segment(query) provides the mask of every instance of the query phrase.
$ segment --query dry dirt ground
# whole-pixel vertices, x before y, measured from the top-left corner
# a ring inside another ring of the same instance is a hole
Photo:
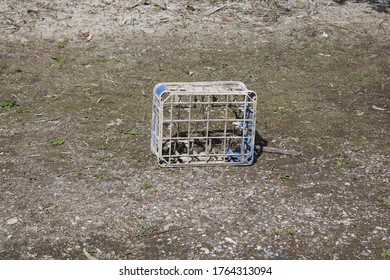
[[[134,7],[136,0],[44,1],[2,0],[0,7],[0,259],[86,259],[88,254],[99,259],[388,259],[390,255],[390,22],[388,14],[378,12],[367,4],[348,2],[342,6],[331,1],[277,1],[277,6],[261,1],[191,1],[149,1]],[[153,87],[156,83],[166,81],[214,81],[239,80],[258,93],[257,130],[268,147],[298,150],[301,156],[260,153],[255,164],[249,167],[221,167],[160,169],[150,151],[150,125]]]

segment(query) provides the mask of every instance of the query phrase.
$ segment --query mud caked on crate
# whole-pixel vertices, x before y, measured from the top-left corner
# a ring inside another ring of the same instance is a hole
[[[242,82],[229,81],[225,82],[168,83],[157,84],[154,89],[151,141],[151,150],[157,156],[158,162],[161,166],[174,167],[193,165],[250,165],[254,158],[254,150],[256,115],[256,93],[247,89]]]

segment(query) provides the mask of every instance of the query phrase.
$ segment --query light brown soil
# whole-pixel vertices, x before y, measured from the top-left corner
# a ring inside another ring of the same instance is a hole
[[[194,1],[193,10],[183,1],[167,1],[167,10],[161,10],[162,0],[131,8],[135,1],[4,1],[0,5],[0,186],[0,259],[86,259],[83,248],[98,259],[386,259],[384,252],[390,249],[390,34],[390,21],[387,14],[379,13],[366,4],[322,2],[316,6],[310,1],[289,1],[276,7],[261,1],[241,1],[209,15],[223,1]],[[155,157],[150,152],[150,126],[153,85],[166,81],[214,81],[239,80],[258,93],[257,130],[270,146],[303,152],[299,157],[261,153],[253,166],[164,169],[158,168]]]

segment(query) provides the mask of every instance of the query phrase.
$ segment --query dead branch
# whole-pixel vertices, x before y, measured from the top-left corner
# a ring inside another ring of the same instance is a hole
[[[302,154],[301,153],[294,150],[288,150],[276,148],[263,146],[255,145],[256,150],[264,152],[273,153],[281,154],[286,155],[298,156]]]
[[[362,34],[355,31],[351,29],[347,28],[343,26],[341,26],[334,24],[329,23],[328,25],[332,26],[332,27],[344,30],[348,32],[354,33],[354,34],[358,35],[362,35]]]
[[[137,7],[138,6],[145,3],[147,1],[145,0],[141,0],[139,1],[133,5],[126,9],[130,10]]]
[[[378,24],[378,27],[382,28],[386,34],[387,39],[389,39],[389,33],[388,31],[383,25],[387,19],[387,14],[386,14],[384,19]]]
[[[129,10],[131,10],[142,4],[147,5],[151,4],[152,5],[157,7],[163,10],[166,10],[167,9],[165,1],[163,1],[163,5],[153,2],[149,0],[141,0],[139,1],[133,5],[127,8]]]
[[[151,232],[153,233],[143,235],[142,237],[149,237],[162,234],[170,232],[180,231],[181,230],[188,229],[191,227],[186,226],[185,227],[181,227],[170,229],[154,232]]]
[[[261,16],[261,19],[263,19],[270,11],[273,5],[273,3],[271,2],[268,7],[264,14]]]
[[[67,172],[60,174],[56,175],[56,177],[61,177],[65,175],[71,174],[77,172],[81,172],[83,170],[90,169],[94,167],[92,166],[86,166],[88,167],[81,168]]]
[[[153,2],[152,1],[152,5],[153,5],[163,10],[167,10],[167,6],[165,2],[166,1],[163,1],[163,5]]]
[[[230,4],[225,4],[216,8],[210,12],[206,13],[207,16],[209,16],[219,11],[228,7],[232,7],[231,6],[242,4],[240,3],[232,3]]]

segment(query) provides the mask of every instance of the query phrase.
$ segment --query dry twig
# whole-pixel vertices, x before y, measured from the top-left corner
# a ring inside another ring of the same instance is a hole
[[[273,153],[281,154],[286,155],[298,156],[302,154],[294,150],[288,150],[276,148],[270,147],[268,147],[256,145],[256,147],[255,145],[256,150],[264,152]]]
[[[209,16],[225,8],[240,4],[242,3],[232,3],[230,4],[225,4],[216,8],[210,12],[206,13],[207,16]]]
[[[162,8],[160,9],[165,10],[167,9],[165,1],[163,1],[163,5],[161,5],[157,3],[147,0],[141,0],[139,1],[133,5],[126,9],[130,10],[137,7],[138,6],[142,4],[146,4],[144,5],[150,4],[157,7]]]
[[[162,234],[170,232],[180,231],[181,230],[188,229],[191,227],[186,226],[185,227],[181,227],[170,229],[154,232],[151,232],[153,233],[143,235],[142,237],[149,237]]]
[[[130,10],[137,7],[138,6],[146,2],[145,0],[141,0],[139,1],[133,5],[126,9]]]

